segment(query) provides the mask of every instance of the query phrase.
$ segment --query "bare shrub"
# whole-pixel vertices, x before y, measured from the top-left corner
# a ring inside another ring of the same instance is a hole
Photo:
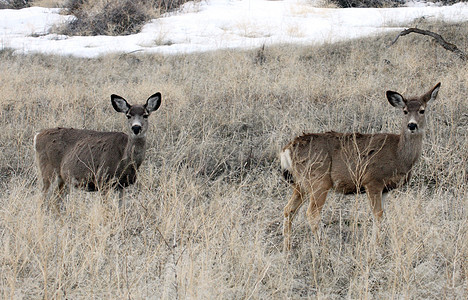
[[[433,0],[428,2],[441,3],[443,5],[452,5],[457,3],[466,2],[468,1],[468,0],[441,0],[439,1],[437,0]]]
[[[405,0],[329,0],[333,3],[342,8],[352,8],[354,7],[369,8],[397,7],[404,6],[409,1]],[[462,2],[466,2],[468,0],[429,0],[426,2],[431,2],[440,4],[445,5],[452,5],[456,3]]]
[[[88,0],[69,0],[65,2],[64,7],[65,8],[68,10],[68,13],[73,14],[75,15],[79,13],[82,7]]]
[[[30,7],[33,1],[34,0],[4,0],[0,1],[0,9],[20,9],[28,7]]]
[[[91,10],[84,9],[83,6],[86,2],[85,0],[70,1],[68,6],[71,13],[77,18],[68,23],[65,27],[61,29],[61,33],[71,35],[126,35],[138,32],[144,24],[151,16],[144,4],[140,1],[124,0],[105,2],[103,6],[97,9]]]
[[[146,0],[149,2],[155,7],[158,7],[161,11],[162,12],[166,12],[171,11],[175,9],[177,9],[182,5],[189,1],[187,0]]]
[[[401,6],[407,1],[403,0],[331,0],[331,2],[335,3],[338,7],[345,8],[362,7],[371,8],[392,7]]]
[[[137,1],[127,0],[107,0],[103,1],[83,0],[70,0],[64,5],[69,13],[77,17],[59,29],[60,33],[70,35],[126,35],[139,32],[142,26],[152,18],[156,17],[161,13],[176,9],[188,0],[141,0]]]

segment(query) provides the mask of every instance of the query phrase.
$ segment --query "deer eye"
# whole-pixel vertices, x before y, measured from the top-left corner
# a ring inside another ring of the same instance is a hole
[[[408,113],[408,111],[404,110],[404,114],[407,115]]]
[[[144,116],[143,114],[143,118],[147,119],[149,116],[149,114],[145,114]]]
[[[425,112],[425,110],[420,110],[419,112],[420,114],[424,114]]]
[[[127,119],[130,119],[131,117],[132,116],[128,114],[126,115]]]

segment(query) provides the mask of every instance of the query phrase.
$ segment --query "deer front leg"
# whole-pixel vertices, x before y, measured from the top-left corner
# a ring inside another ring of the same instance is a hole
[[[126,206],[126,202],[124,196],[124,189],[121,187],[120,187],[117,189],[119,193],[119,199],[118,206],[119,204],[119,209],[123,209],[125,212]]]
[[[298,185],[293,185],[293,193],[289,201],[284,209],[284,226],[283,230],[284,242],[284,251],[289,251],[291,246],[290,242],[291,236],[291,231],[292,223],[296,213],[297,209],[302,205],[303,201],[303,194]]]
[[[382,218],[383,214],[382,203],[382,193],[385,186],[377,185],[367,185],[365,188],[369,199],[370,205],[372,209],[374,217],[373,232],[373,237],[377,243],[380,243],[380,222]]]

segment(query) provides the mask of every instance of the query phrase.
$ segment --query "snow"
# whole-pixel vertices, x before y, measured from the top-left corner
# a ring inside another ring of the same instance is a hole
[[[420,1],[406,7],[374,9],[375,8],[361,8],[339,9],[314,7],[314,1],[298,0],[269,1],[265,0],[208,0],[202,2],[185,4],[179,12],[167,14],[146,24],[140,33],[126,36],[78,36],[72,37],[50,33],[52,28],[74,18],[60,13],[60,9],[34,7],[17,10],[0,9],[0,48],[13,48],[17,53],[30,53],[35,52],[82,57],[95,57],[110,53],[122,53],[139,52],[169,54],[176,54],[207,51],[222,49],[246,49],[275,44],[314,44],[331,43],[352,38],[363,37],[391,31],[400,31],[419,18],[449,22],[468,21],[468,3],[460,3],[450,6],[421,5]]]

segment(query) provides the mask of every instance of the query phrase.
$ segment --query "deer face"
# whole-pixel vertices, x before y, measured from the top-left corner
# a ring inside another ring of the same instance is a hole
[[[419,101],[415,100],[411,100],[406,103],[405,108],[403,108],[403,112],[404,116],[403,121],[404,122],[403,126],[405,126],[409,133],[414,134],[423,131],[425,126],[425,105]]]
[[[139,105],[135,105],[130,107],[130,108],[126,114],[126,116],[128,120],[128,125],[131,133],[135,136],[142,135],[143,137],[146,133],[148,126],[148,118],[150,114],[143,106]]]
[[[386,91],[387,98],[391,105],[398,108],[402,109],[403,115],[403,122],[402,126],[407,133],[412,134],[422,133],[424,129],[425,125],[425,111],[428,101],[436,99],[440,86],[439,82],[435,87],[425,94],[419,97],[412,98],[407,100],[400,94],[396,92],[390,91]]]
[[[128,120],[127,124],[128,124],[131,134],[134,137],[145,136],[148,126],[148,118],[150,114],[158,109],[161,103],[161,93],[156,93],[148,98],[145,105],[131,105],[123,98],[117,95],[111,95],[111,101],[114,108],[117,112],[125,113]]]

